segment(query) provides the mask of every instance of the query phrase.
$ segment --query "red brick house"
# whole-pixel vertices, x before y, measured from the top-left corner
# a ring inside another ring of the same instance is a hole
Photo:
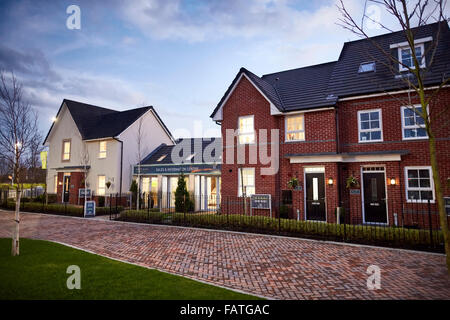
[[[402,79],[409,76],[401,65],[393,65],[372,42],[373,41],[407,65],[412,58],[402,31],[365,39],[345,43],[337,61],[264,75],[260,77],[242,67],[210,117],[221,125],[223,146],[222,183],[222,199],[254,194],[270,194],[274,202],[282,202],[290,207],[290,217],[305,220],[336,222],[335,208],[342,206],[351,212],[345,217],[348,223],[374,223],[386,225],[427,225],[431,220],[408,218],[409,210],[427,210],[430,202],[431,210],[436,210],[427,134],[422,119],[416,116],[410,105],[420,103]],[[422,70],[426,75],[425,84],[430,90],[450,76],[450,30],[446,23],[436,23],[414,29],[416,52],[422,59]],[[450,111],[432,124],[436,136],[441,179],[445,196],[450,196],[449,178],[450,174],[450,124],[444,124],[450,117]],[[252,151],[261,147],[260,139],[261,129],[279,129],[279,139],[268,138],[267,145],[279,143],[279,169],[275,174],[265,175],[260,171],[268,165],[252,159]],[[450,86],[445,86],[428,109],[431,118],[450,105]],[[427,65],[431,60],[429,46],[439,39],[432,66]],[[245,161],[239,162],[236,155],[239,148],[246,148]],[[297,178],[298,186],[294,189],[287,184],[291,178]],[[226,140],[227,130],[235,130],[235,138]],[[347,186],[348,178],[353,178],[356,184]],[[431,223],[437,225],[438,219],[436,214]]]

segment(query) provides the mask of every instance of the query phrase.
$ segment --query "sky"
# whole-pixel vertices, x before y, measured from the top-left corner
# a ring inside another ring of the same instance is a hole
[[[124,110],[149,105],[153,106],[175,137],[203,137],[220,136],[220,127],[211,120],[209,116],[242,66],[259,75],[337,60],[344,42],[359,39],[354,34],[337,25],[340,14],[336,6],[337,0],[300,1],[288,0],[183,0],[38,1],[21,0],[9,1],[1,0],[0,5],[0,69],[13,72],[23,85],[24,96],[38,112],[40,128],[45,136],[64,98],[118,110]],[[398,30],[392,18],[375,5],[366,5],[366,13],[373,14],[384,24]],[[71,4],[80,7],[81,29],[68,29],[66,23],[72,12],[65,12]],[[365,2],[360,0],[344,0],[346,7],[356,17],[360,17],[364,11]],[[386,32],[369,26],[369,34],[374,35]]]

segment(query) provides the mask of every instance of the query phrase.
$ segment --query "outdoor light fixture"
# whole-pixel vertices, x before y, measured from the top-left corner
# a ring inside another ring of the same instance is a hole
[[[394,178],[390,178],[390,185],[396,185],[396,179]]]
[[[334,183],[333,178],[329,177],[331,178],[328,178],[328,185],[333,185],[333,181]]]
[[[56,117],[52,117],[51,120],[53,122],[55,122],[57,120]]]

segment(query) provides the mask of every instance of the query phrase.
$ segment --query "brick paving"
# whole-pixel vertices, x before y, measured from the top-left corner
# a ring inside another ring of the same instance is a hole
[[[83,248],[108,257],[119,259],[160,270],[275,299],[450,299],[450,280],[446,273],[444,256],[419,252],[337,244],[297,239],[172,227],[130,224],[100,220],[60,217],[27,213],[22,215],[21,237],[56,241]],[[381,290],[368,290],[366,284],[367,279],[366,268],[373,264],[381,267]],[[12,213],[0,210],[0,237],[10,237],[12,228]]]

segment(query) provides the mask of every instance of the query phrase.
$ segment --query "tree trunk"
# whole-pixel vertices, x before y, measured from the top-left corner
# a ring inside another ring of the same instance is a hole
[[[12,253],[11,251],[12,256],[16,256],[19,255],[19,234],[20,214],[20,194],[21,192],[18,188],[16,191],[16,199],[15,216],[13,232],[12,245]]]
[[[436,194],[436,198],[439,212],[439,219],[441,228],[443,235],[445,247],[446,259],[447,270],[450,277],[450,241],[448,233],[448,226],[447,215],[445,210],[445,206],[442,191],[441,182],[440,178],[436,152],[436,144],[435,139],[433,135],[429,135],[429,142],[430,156],[433,175],[434,185]]]

